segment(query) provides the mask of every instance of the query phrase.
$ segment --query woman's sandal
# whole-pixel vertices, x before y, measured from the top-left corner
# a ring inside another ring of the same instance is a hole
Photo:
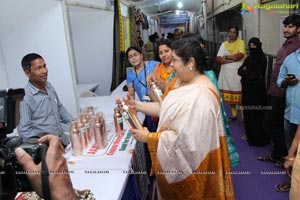
[[[286,181],[282,182],[284,183],[280,183],[276,185],[275,186],[275,190],[278,192],[288,192],[290,190],[291,184],[290,180]]]
[[[243,140],[247,141],[248,139],[246,134],[245,134],[240,138]]]

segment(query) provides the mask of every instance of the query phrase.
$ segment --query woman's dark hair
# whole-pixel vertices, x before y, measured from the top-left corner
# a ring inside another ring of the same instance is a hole
[[[186,65],[192,57],[194,58],[196,65],[196,70],[200,72],[202,74],[205,69],[205,57],[206,55],[202,49],[198,40],[192,37],[190,38],[182,38],[173,42],[172,46],[173,48],[173,50],[176,54],[178,56],[182,59],[182,62]]]
[[[236,37],[238,37],[239,32],[239,28],[237,26],[233,25],[231,26],[229,26],[228,31],[230,31],[230,29],[234,28],[236,31]]]
[[[149,35],[148,38],[150,42],[155,42],[155,35],[153,34],[151,35]]]
[[[128,55],[129,51],[134,50],[140,53],[141,55],[142,53],[142,52],[141,48],[140,48],[136,46],[132,46],[128,47],[128,49],[126,51],[126,58],[128,61]]]
[[[172,41],[168,39],[161,39],[158,44],[158,48],[160,45],[165,45],[170,48],[172,49]]]
[[[174,39],[174,34],[171,32],[170,31],[167,35],[167,39],[171,40],[172,42]]]

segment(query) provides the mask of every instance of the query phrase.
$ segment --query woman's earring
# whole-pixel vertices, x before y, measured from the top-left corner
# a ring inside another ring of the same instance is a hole
[[[189,70],[192,71],[194,69],[191,67],[189,67]]]

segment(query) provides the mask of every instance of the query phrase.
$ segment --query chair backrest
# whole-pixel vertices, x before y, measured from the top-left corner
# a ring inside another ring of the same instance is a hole
[[[80,98],[85,97],[97,97],[98,95],[91,91],[86,91],[80,94]]]

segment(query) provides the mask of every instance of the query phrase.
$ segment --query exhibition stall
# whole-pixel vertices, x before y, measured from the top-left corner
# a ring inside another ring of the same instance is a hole
[[[126,92],[123,92],[125,81],[111,93],[110,90],[112,74],[113,20],[113,10],[107,5],[110,1],[65,1],[47,0],[43,1],[33,0],[11,0],[0,2],[0,23],[1,27],[0,34],[0,89],[11,88],[24,88],[28,80],[20,64],[21,60],[26,54],[35,52],[43,56],[48,69],[48,80],[55,88],[62,103],[74,117],[87,106],[93,106],[96,112],[103,112],[107,125],[107,130],[111,133],[106,148],[92,155],[73,156],[71,148],[67,146],[66,155],[70,174],[74,188],[81,190],[90,189],[96,199],[114,200],[121,199],[129,185],[137,185],[132,178],[132,165],[136,173],[140,166],[135,162],[144,158],[138,154],[134,153],[136,142],[128,131],[128,127],[124,121],[126,131],[122,137],[117,137],[114,133],[113,116],[116,97],[126,97]],[[93,97],[83,97],[86,92],[91,92]],[[8,8],[14,8],[13,12]],[[142,114],[139,119],[143,120]]]

